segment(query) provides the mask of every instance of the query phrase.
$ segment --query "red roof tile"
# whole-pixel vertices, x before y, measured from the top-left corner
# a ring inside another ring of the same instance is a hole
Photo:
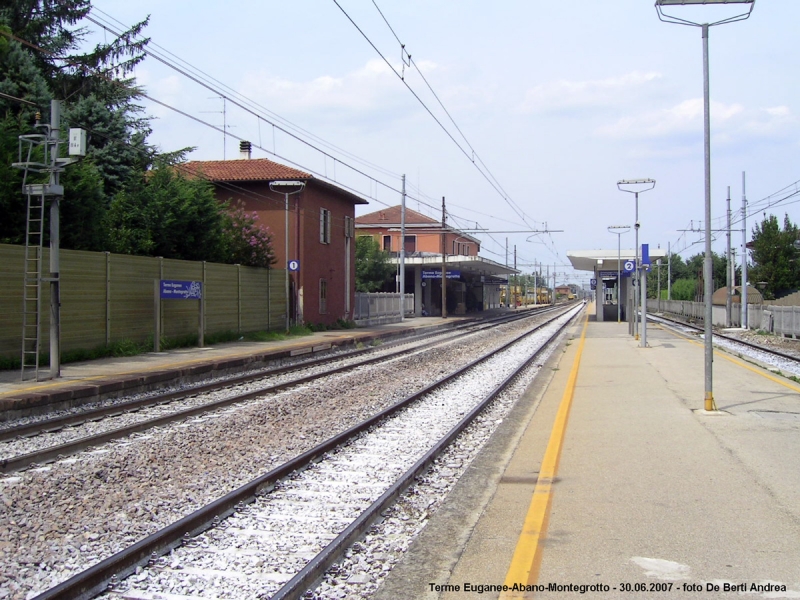
[[[191,161],[180,166],[181,170],[185,172],[197,172],[212,181],[264,181],[287,180],[305,180],[314,179],[311,174],[265,159],[242,159],[238,160],[210,161]]]
[[[388,225],[399,225],[401,221],[401,206],[398,205],[356,217],[356,223],[360,225],[373,225],[377,226]],[[405,220],[406,224],[423,224],[438,225],[441,223],[434,219],[413,210],[406,208]]]

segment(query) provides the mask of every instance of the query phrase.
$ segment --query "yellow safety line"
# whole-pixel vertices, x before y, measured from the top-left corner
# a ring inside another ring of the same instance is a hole
[[[766,373],[762,367],[755,367],[740,360],[730,356],[725,352],[718,350],[714,350],[714,354],[763,377],[799,393],[800,387],[791,384],[784,379],[778,378]],[[675,336],[686,340],[691,343],[702,347],[705,345],[686,337],[668,328],[661,328],[671,333]]]
[[[515,584],[529,585],[537,582],[541,563],[542,553],[541,543],[546,535],[552,498],[552,483],[556,475],[576,382],[588,324],[588,311],[580,341],[570,375],[556,417],[529,508],[505,580],[505,585],[511,587]],[[525,596],[524,591],[510,591],[500,594],[501,599],[521,598]]]

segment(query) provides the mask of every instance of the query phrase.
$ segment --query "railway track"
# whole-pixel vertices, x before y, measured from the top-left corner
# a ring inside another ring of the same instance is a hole
[[[413,340],[405,339],[389,346],[356,350],[348,354],[324,357],[287,366],[263,370],[201,385],[187,390],[175,391],[120,403],[0,430],[0,473],[10,473],[52,462],[84,450],[154,428],[187,419],[258,397],[312,382],[316,380],[452,342],[496,326],[547,314],[550,308],[461,326],[462,331],[449,330],[431,341],[429,335],[420,336],[425,341],[421,344],[413,344]],[[42,440],[40,445],[30,439],[61,432],[69,428],[74,428],[65,437],[70,439],[56,441]],[[133,413],[139,413],[132,423],[116,426],[112,422],[114,417],[127,416]],[[240,390],[227,393],[222,399],[206,400],[204,396],[233,388]],[[74,429],[82,426],[86,429],[101,429],[81,435]],[[37,445],[35,449],[18,453],[16,448]],[[296,376],[291,375],[308,370],[315,371],[309,374]],[[85,425],[105,422],[90,428]],[[274,383],[275,378],[282,378],[280,382]]]
[[[787,364],[792,366],[794,372],[800,373],[800,359],[796,356],[744,340],[713,331],[713,337],[716,344],[718,340],[724,340],[725,344],[717,344],[721,347],[730,351],[737,352],[741,349],[746,349],[742,351],[754,358],[762,360],[766,358],[769,364],[769,357],[777,357],[786,363],[782,365],[774,365],[785,368]],[[700,334],[704,334],[704,329],[695,325],[662,316],[652,316],[648,314],[648,320],[655,322],[664,322],[674,326],[678,326],[689,330],[694,333]],[[746,350],[756,351],[756,355],[746,352]]]
[[[90,598],[106,591],[114,598],[154,598],[156,593],[177,594],[200,593],[199,587],[214,595],[214,580],[240,598],[300,598],[380,516],[414,479],[419,476],[454,439],[555,340],[581,309],[573,309],[555,319],[556,324],[542,324],[357,425],[332,438],[38,596],[38,600],[61,598]],[[133,578],[123,582],[124,575],[134,572]]]

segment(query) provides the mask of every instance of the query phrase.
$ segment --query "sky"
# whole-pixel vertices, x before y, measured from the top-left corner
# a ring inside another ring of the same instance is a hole
[[[530,273],[535,263],[557,265],[558,283],[588,281],[589,273],[573,273],[566,253],[573,250],[616,249],[618,239],[606,227],[634,223],[634,195],[617,190],[618,179],[654,178],[655,188],[639,196],[640,242],[680,252],[685,259],[704,250],[702,233],[681,231],[701,228],[704,217],[702,30],[660,22],[652,0],[498,0],[374,0],[217,1],[93,0],[95,19],[129,25],[151,16],[146,32],[155,53],[181,60],[215,80],[211,90],[149,56],[136,70],[137,81],[156,102],[144,99],[145,114],[153,117],[150,141],[166,151],[193,146],[192,160],[237,159],[239,138],[253,142],[253,158],[268,158],[296,166],[344,186],[370,200],[357,215],[400,203],[401,175],[407,176],[408,207],[440,219],[442,197],[446,198],[449,225],[466,229],[482,228],[483,257],[505,263],[507,237],[511,264],[516,245],[518,268]],[[712,228],[723,229],[729,185],[738,247],[741,242],[742,172],[746,172],[749,231],[769,213],[799,221],[797,197],[776,202],[800,189],[800,86],[795,26],[800,19],[800,2],[757,0],[749,20],[710,28],[710,55]],[[699,22],[717,21],[748,8],[740,6],[673,7],[670,13]],[[110,41],[112,34],[87,21],[95,39]],[[714,233],[714,251],[724,252],[725,232]],[[224,119],[229,134],[223,151],[223,94],[227,96]],[[622,236],[622,248],[633,248],[633,232]],[[248,112],[235,105],[243,101],[259,108]],[[211,128],[173,109],[217,127]]]

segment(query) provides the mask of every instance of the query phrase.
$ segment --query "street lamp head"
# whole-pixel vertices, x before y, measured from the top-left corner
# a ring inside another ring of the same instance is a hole
[[[646,178],[648,179],[639,179],[619,180],[617,183],[618,189],[625,192],[636,193],[647,191],[655,187],[656,181],[653,179]],[[636,189],[624,189],[624,186],[634,186]]]
[[[733,4],[737,3],[742,4],[753,4],[755,0],[656,0],[656,6],[677,5],[695,5],[718,4]]]
[[[747,19],[750,15],[754,7],[755,0],[656,0],[655,5],[660,20],[670,23],[700,27],[705,26],[713,26]],[[692,21],[662,12],[664,6],[684,6],[721,5],[727,5],[729,4],[746,4],[750,6],[747,12],[734,15],[712,23],[700,23]]]
[[[276,192],[292,194],[297,193],[303,190],[306,184],[302,181],[292,180],[279,180],[275,181],[269,181],[269,189]],[[289,191],[281,189],[281,191],[275,188],[296,188]]]
[[[631,227],[627,225],[621,226],[618,225],[614,226],[608,226],[607,228],[609,232],[619,235],[626,233],[630,231]]]

